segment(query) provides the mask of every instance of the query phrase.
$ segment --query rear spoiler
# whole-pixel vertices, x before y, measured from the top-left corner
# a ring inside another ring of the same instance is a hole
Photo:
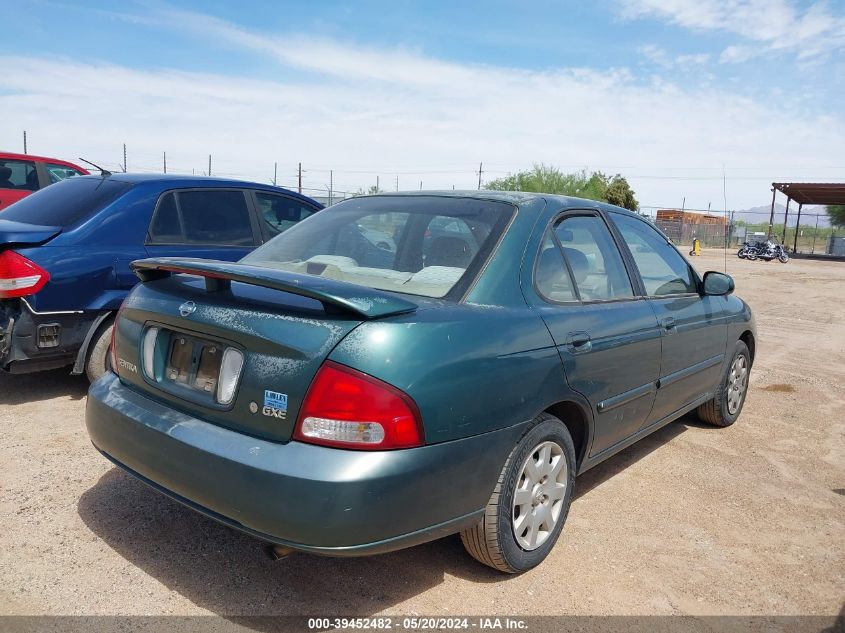
[[[213,260],[174,257],[137,260],[131,263],[131,268],[143,283],[165,278],[175,274],[186,274],[205,277],[207,292],[219,292],[229,290],[233,281],[286,292],[319,301],[327,312],[347,312],[368,320],[412,312],[418,309],[417,305],[388,293],[340,281],[323,278],[313,275],[301,274],[244,264]]]

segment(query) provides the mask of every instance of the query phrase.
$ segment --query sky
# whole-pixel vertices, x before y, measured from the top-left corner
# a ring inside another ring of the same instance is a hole
[[[626,176],[643,207],[741,209],[769,203],[772,181],[844,181],[845,165],[845,0],[727,0],[487,1],[231,2],[92,1],[28,0],[26,10],[5,9],[0,26],[0,151],[22,151],[25,129],[30,153],[73,160],[80,157],[119,170],[126,144],[128,171],[162,171],[165,151],[169,172],[204,173],[212,156],[212,174],[269,182],[295,188],[302,163],[304,193],[352,192],[378,184],[384,190],[477,188],[479,163],[484,182],[542,163],[568,171],[587,169]]]

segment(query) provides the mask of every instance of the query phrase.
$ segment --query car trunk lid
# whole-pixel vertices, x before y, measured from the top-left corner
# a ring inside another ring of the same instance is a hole
[[[62,231],[62,227],[37,225],[2,219],[0,214],[0,249],[7,247],[26,245],[37,245],[45,243],[58,235]]]
[[[121,381],[196,417],[266,439],[286,442],[291,436],[299,409],[316,372],[338,342],[363,321],[414,311],[416,305],[398,297],[346,283],[239,264],[181,258],[162,258],[132,263],[142,281],[122,306],[115,338],[115,349]],[[229,347],[243,353],[243,366],[232,402],[227,406],[214,400],[223,355]],[[157,328],[153,353],[144,359],[144,336],[152,328]]]

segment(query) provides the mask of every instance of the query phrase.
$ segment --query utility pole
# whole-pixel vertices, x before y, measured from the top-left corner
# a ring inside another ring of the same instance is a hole
[[[212,174],[212,156],[213,155],[209,154],[208,163],[208,176],[210,177]]]
[[[127,152],[126,145],[124,142],[123,147],[123,172],[126,173],[127,171]]]
[[[274,170],[273,185],[276,186],[277,184],[277,162],[274,162]]]
[[[333,201],[333,170],[330,170],[330,174],[329,195],[329,206],[331,206]]]
[[[28,153],[27,148],[27,133],[25,129],[23,132],[23,144],[24,152],[22,153],[26,154]]]
[[[302,166],[300,161],[298,164],[298,193],[302,194]]]
[[[685,197],[683,197],[682,206],[682,211],[685,210]]]
[[[422,190],[423,186],[423,182],[421,179],[420,184],[420,190]]]
[[[398,193],[399,189],[399,179],[398,174],[395,179],[395,189]]]
[[[376,192],[377,194],[380,190],[379,176],[377,174],[376,181]]]
[[[483,170],[482,172],[483,163],[481,162],[479,163],[478,178],[478,190],[482,189],[481,188],[482,180],[482,176]]]
[[[163,152],[163,173],[167,174],[167,167],[166,152],[167,151]]]

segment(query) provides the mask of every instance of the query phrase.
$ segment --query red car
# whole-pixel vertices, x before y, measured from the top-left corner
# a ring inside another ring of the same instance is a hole
[[[10,205],[33,192],[64,179],[73,176],[90,174],[87,170],[75,164],[62,160],[31,155],[0,152],[0,212]]]

